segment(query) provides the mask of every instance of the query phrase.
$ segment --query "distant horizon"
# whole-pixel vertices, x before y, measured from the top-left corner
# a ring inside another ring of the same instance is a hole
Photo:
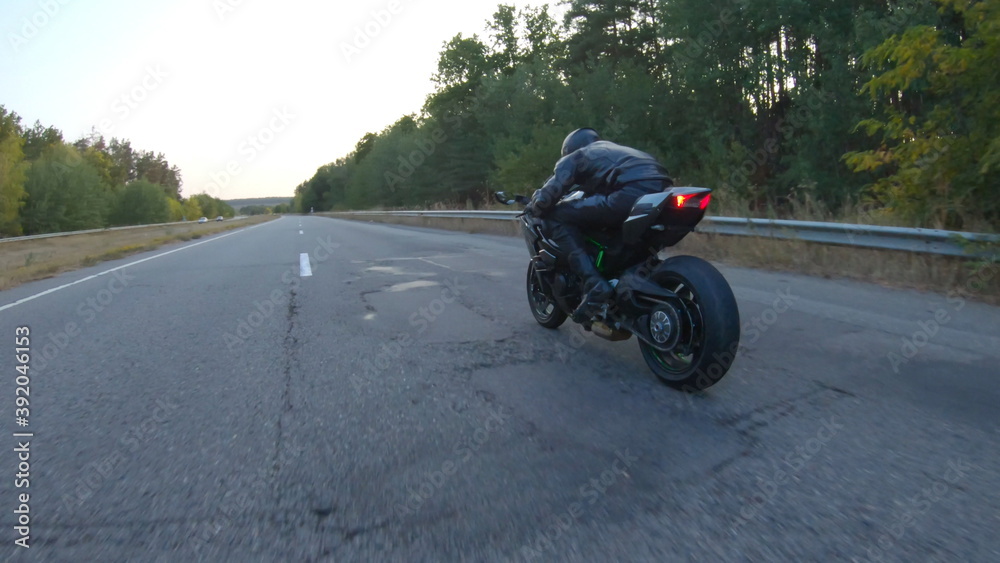
[[[235,209],[238,207],[244,207],[250,205],[264,205],[266,206],[276,204],[290,204],[294,198],[294,196],[290,196],[286,197],[282,196],[276,196],[272,197],[237,198],[235,198],[221,200]]]
[[[319,4],[298,0],[279,4],[229,1],[181,0],[168,4],[110,0],[92,5],[62,2],[5,3],[0,9],[1,52],[0,69],[0,102],[30,125],[36,121],[60,130],[68,143],[88,135],[94,128],[106,138],[127,139],[133,147],[162,154],[181,170],[184,197],[204,193],[219,199],[259,198],[277,184],[293,191],[319,168],[349,154],[366,133],[379,132],[407,114],[418,113],[434,88],[433,78],[442,46],[458,34],[482,36],[500,0],[473,0],[456,9],[444,3],[415,0],[366,0],[345,4]],[[542,0],[517,0],[518,7],[543,4]]]

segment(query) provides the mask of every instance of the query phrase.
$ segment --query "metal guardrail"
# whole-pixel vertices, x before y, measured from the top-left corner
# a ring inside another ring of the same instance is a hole
[[[977,243],[1000,243],[1000,235],[926,229],[920,229],[853,224],[723,217],[706,217],[697,227],[696,232],[735,236],[749,236],[804,241],[827,244],[967,257],[996,256],[996,252],[983,252],[970,249]],[[507,211],[363,211],[339,213],[337,215],[378,215],[465,219],[512,220],[519,212]]]
[[[154,227],[161,227],[175,225],[197,224],[199,221],[182,221],[168,223],[144,225],[128,226],[86,230],[70,232],[54,233],[16,237],[0,238],[0,243],[35,240],[49,238],[88,234]],[[234,217],[228,220],[246,219],[245,215],[240,217]],[[210,220],[209,223],[215,222],[215,220]]]

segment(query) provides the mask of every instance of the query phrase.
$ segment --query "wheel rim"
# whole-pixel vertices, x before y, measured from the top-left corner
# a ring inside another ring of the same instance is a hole
[[[679,341],[682,332],[681,315],[674,306],[666,304],[655,310],[650,316],[648,327],[649,333],[653,340],[661,349],[668,350],[673,349]]]
[[[528,285],[529,299],[532,311],[539,320],[544,322],[552,317],[556,310],[556,305],[552,299],[547,295],[541,287],[536,277],[533,266],[528,273],[529,278]]]
[[[690,375],[690,371],[699,359],[704,345],[705,334],[702,329],[701,314],[698,296],[685,280],[673,277],[659,280],[663,287],[675,293],[680,299],[680,306],[676,308],[678,315],[679,326],[675,327],[677,341],[675,347],[670,351],[663,351],[650,346],[645,346],[646,351],[662,370],[667,379],[677,378],[682,379]],[[664,345],[657,337],[657,319],[662,324],[663,318],[669,316],[662,311],[655,311],[651,317],[650,326],[654,341]],[[657,313],[662,313],[662,317],[657,317]],[[658,334],[663,337],[664,331]]]

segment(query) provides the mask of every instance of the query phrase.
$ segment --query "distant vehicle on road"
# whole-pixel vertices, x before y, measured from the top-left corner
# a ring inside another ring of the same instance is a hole
[[[206,217],[201,217],[198,221],[198,223],[207,223],[207,221],[208,221]]]
[[[224,220],[223,216],[219,216],[214,220],[218,221],[222,221]]]

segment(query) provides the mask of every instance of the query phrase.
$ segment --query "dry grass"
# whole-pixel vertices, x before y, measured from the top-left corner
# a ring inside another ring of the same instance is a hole
[[[837,246],[799,241],[694,233],[670,250],[672,254],[690,254],[735,266],[792,272],[828,278],[844,278],[870,282],[892,287],[916,289],[943,293],[954,292],[967,298],[1000,305],[1000,263],[983,263],[960,258],[918,253]],[[362,217],[336,214],[325,214],[350,219],[488,234],[521,236],[515,222],[479,219],[371,216]]]
[[[0,291],[31,281],[48,278],[61,273],[154,249],[169,243],[197,239],[204,236],[251,225],[273,219],[271,215],[235,221],[198,223],[143,228],[23,241],[0,243]]]
[[[792,272],[828,278],[843,278],[869,282],[891,287],[913,289],[943,293],[955,293],[967,298],[1000,305],[1000,285],[996,281],[1000,272],[1000,264],[931,254],[829,245],[801,241],[729,236],[698,233],[685,238],[672,252],[697,255],[707,259],[737,266]]]

